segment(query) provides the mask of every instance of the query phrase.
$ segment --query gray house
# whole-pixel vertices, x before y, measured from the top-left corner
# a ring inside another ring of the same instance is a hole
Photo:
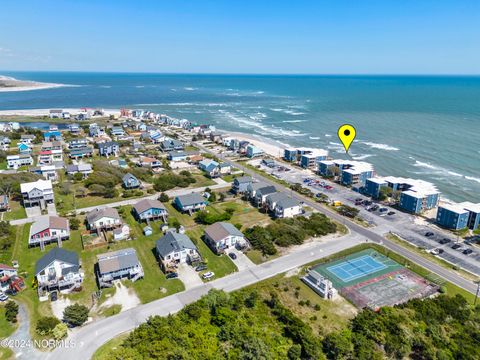
[[[24,206],[29,207],[38,206],[43,209],[47,207],[47,205],[54,202],[54,196],[52,184],[51,180],[39,180],[35,182],[25,183],[20,185],[21,192]]]
[[[141,183],[135,176],[129,173],[128,173],[122,177],[123,187],[126,189],[134,189],[140,187]]]
[[[160,143],[160,149],[165,152],[167,152],[177,150],[183,150],[184,148],[184,144],[180,141],[173,139],[166,139]]]
[[[237,244],[242,247],[246,245],[246,240],[243,234],[233,224],[225,222],[218,222],[208,226],[205,230],[205,241],[210,248],[216,253],[219,254],[225,252],[228,248],[235,247]]]
[[[143,268],[138,259],[135,248],[127,248],[116,251],[97,255],[97,263],[96,272],[98,281],[100,288],[105,287],[111,287],[114,280],[126,278],[130,279],[132,282],[144,277]]]
[[[112,156],[117,156],[119,151],[119,144],[115,142],[111,141],[107,142],[98,144],[99,151],[99,155],[108,157],[114,155]]]
[[[248,176],[244,176],[236,178],[235,178],[232,185],[232,191],[237,194],[241,194],[247,192],[248,190],[248,185],[252,184],[252,178]]]
[[[188,195],[177,196],[174,200],[175,205],[179,210],[183,212],[187,212],[191,213],[198,210],[204,210],[208,203],[208,202],[204,197],[197,193],[187,194]]]
[[[266,199],[268,195],[272,194],[277,192],[275,187],[271,185],[267,185],[256,190],[254,199],[254,203],[258,206],[262,206],[266,203]]]
[[[198,261],[200,258],[197,247],[195,245],[187,235],[178,233],[174,230],[168,232],[156,242],[156,251],[163,271],[170,271],[175,268],[177,264]]]

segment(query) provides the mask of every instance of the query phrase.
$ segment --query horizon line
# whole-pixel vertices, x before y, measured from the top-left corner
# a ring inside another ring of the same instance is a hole
[[[476,74],[462,73],[293,73],[287,73],[235,72],[167,72],[145,71],[114,71],[92,70],[8,70],[2,69],[0,72],[0,76],[4,73],[19,73],[23,72],[28,73],[81,73],[126,74],[141,74],[164,75],[208,75],[231,76],[340,76],[384,76],[405,77],[409,76],[422,77],[480,77],[480,73]]]

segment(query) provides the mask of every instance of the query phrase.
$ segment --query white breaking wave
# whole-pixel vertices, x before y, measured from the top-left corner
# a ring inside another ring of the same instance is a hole
[[[310,136],[308,137],[312,140],[318,140],[321,138],[319,137],[314,137]]]
[[[107,85],[102,85],[98,87],[102,88],[111,88],[111,86]]]
[[[365,155],[353,156],[351,157],[355,160],[364,160],[370,157],[374,156],[376,155],[370,154],[363,154]]]
[[[198,89],[199,88],[189,87],[184,87],[183,89],[187,91],[194,91]]]
[[[302,112],[296,111],[288,109],[278,108],[270,108],[271,111],[278,112],[282,112],[286,114],[296,116],[303,115],[306,113]]]
[[[375,149],[379,149],[389,151],[399,151],[400,149],[386,144],[382,144],[371,142],[361,142],[364,144],[370,147]]]
[[[138,85],[134,87],[138,88],[143,88],[146,86],[140,85]]]
[[[480,183],[480,178],[478,178],[470,176],[465,176],[465,179],[472,181],[474,181],[478,183]]]
[[[281,122],[285,123],[300,123],[308,121],[306,120],[285,120]]]
[[[328,134],[323,135],[326,137],[332,137],[332,135]]]
[[[464,175],[439,166],[433,165],[429,163],[423,162],[416,160],[414,166],[427,169],[432,170],[431,172],[432,174],[441,175],[448,175],[456,177],[460,177],[464,178],[468,180],[476,181],[480,183],[480,179],[469,176],[464,176]]]

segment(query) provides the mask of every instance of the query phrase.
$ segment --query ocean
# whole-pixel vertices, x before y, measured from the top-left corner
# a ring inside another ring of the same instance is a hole
[[[371,162],[379,175],[389,175],[420,178],[435,183],[445,198],[454,201],[480,201],[480,77],[390,76],[299,76],[138,74],[116,73],[9,72],[1,74],[21,79],[73,85],[68,87],[22,92],[0,93],[0,110],[16,109],[93,107],[114,108],[142,108],[201,123],[211,123],[224,130],[244,132],[266,137],[284,145],[314,147],[328,149],[332,157],[345,158],[345,154],[336,134],[337,128],[345,122],[356,126],[357,138],[350,148],[350,157]]]

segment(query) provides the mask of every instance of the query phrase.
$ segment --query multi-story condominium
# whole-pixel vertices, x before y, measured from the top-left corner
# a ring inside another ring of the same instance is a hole
[[[367,179],[374,177],[375,173],[373,166],[369,163],[360,161],[336,159],[338,160],[325,160],[318,162],[318,171],[320,175],[327,177],[337,177],[342,185],[351,186],[354,188],[362,188],[365,186]]]
[[[80,288],[83,281],[84,275],[80,268],[80,263],[78,255],[74,252],[65,250],[57,247],[53,249],[37,261],[35,269],[35,276],[38,288],[37,289],[39,297],[41,301],[48,300],[48,294],[53,291],[59,291],[62,293],[69,293],[74,290]]]
[[[61,245],[61,241],[69,239],[70,235],[70,231],[68,219],[56,216],[50,216],[45,216],[37,217],[30,227],[29,240],[29,246],[34,246],[42,244],[40,243],[46,244],[52,242],[59,242]]]
[[[430,209],[435,208],[438,204],[440,193],[434,184],[423,180],[390,176],[388,177],[378,177],[367,179],[364,189],[364,192],[374,198],[378,198],[382,188],[386,187],[390,188],[393,192],[401,192],[400,196],[399,207],[408,212],[418,214]]]
[[[246,156],[250,158],[252,158],[263,155],[264,153],[264,151],[262,149],[251,144],[248,144],[246,147]]]
[[[24,155],[8,155],[7,158],[7,165],[8,169],[18,169],[19,167],[26,166],[31,166],[33,163],[33,159],[31,155],[27,154],[22,154]]]
[[[438,208],[436,219],[437,224],[448,229],[459,230],[468,228],[472,230],[477,230],[480,226],[480,204],[476,204],[468,202],[462,202],[464,203],[452,204],[448,204],[440,205]]]
[[[114,280],[117,280],[127,278],[133,281],[143,278],[144,274],[143,268],[137,257],[136,250],[132,248],[126,248],[120,250],[97,255],[97,261],[98,265],[96,269],[96,274],[100,287],[111,287]]]
[[[47,207],[47,204],[54,203],[54,194],[51,180],[39,180],[35,182],[24,183],[20,185],[21,192],[24,206],[29,207],[39,206],[43,209]]]
[[[41,150],[43,151],[54,150],[62,150],[62,142],[60,141],[44,141],[42,144]]]
[[[93,154],[93,148],[86,146],[84,147],[74,148],[70,150],[69,155],[70,158],[74,159],[78,159],[86,157],[91,157]]]
[[[328,151],[326,150],[316,149],[312,149],[311,152],[304,152],[300,157],[300,166],[304,168],[316,170],[318,167],[318,163],[327,159],[328,155]]]
[[[88,140],[83,138],[80,138],[76,139],[72,139],[68,144],[68,148],[71,149],[83,148],[87,146],[88,144]]]

